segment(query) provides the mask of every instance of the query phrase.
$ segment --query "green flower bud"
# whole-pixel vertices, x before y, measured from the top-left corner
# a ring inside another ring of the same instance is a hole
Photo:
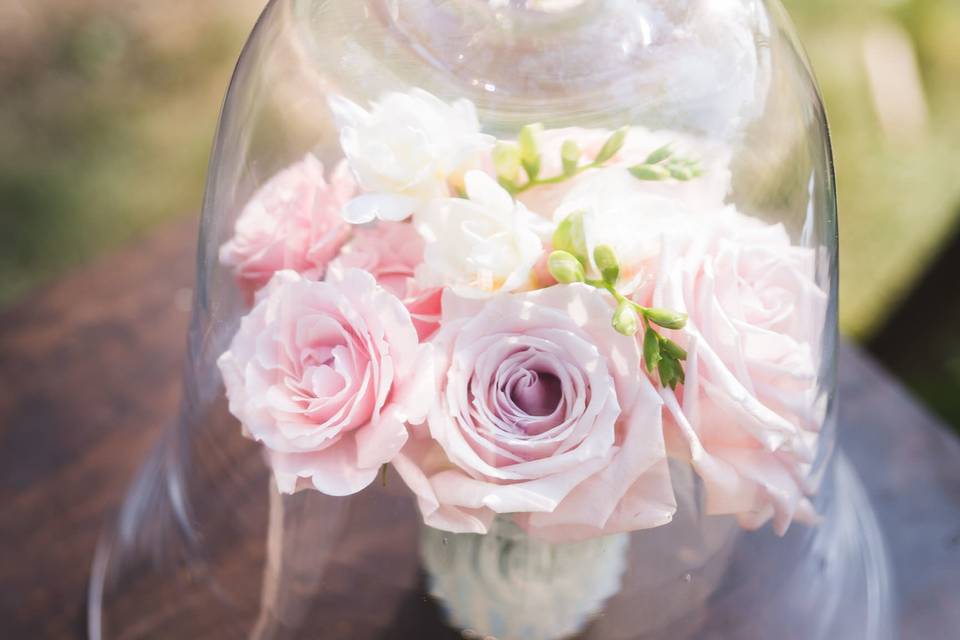
[[[676,389],[677,385],[685,382],[685,374],[682,366],[679,361],[671,359],[665,359],[664,361],[669,362],[671,372],[671,376],[668,383],[671,389]]]
[[[561,149],[561,156],[563,171],[564,175],[569,176],[573,175],[577,170],[581,153],[578,144],[573,140],[567,140],[563,142]]]
[[[548,269],[551,274],[559,283],[566,284],[577,282],[584,282],[585,278],[585,274],[583,266],[577,258],[565,251],[553,251],[548,258]]]
[[[669,357],[676,360],[686,360],[688,353],[677,344],[671,340],[663,338],[661,342],[660,346],[664,354]]]
[[[669,143],[656,149],[648,155],[643,164],[650,165],[658,164],[672,156],[673,152]]]
[[[635,177],[642,180],[655,181],[664,180],[670,177],[670,173],[666,168],[659,165],[639,164],[628,168],[629,172]]]
[[[571,254],[579,260],[582,264],[586,264],[588,253],[585,236],[582,212],[577,211],[568,215],[558,226],[552,238],[553,248]]]
[[[629,127],[622,127],[613,133],[606,141],[594,160],[594,164],[600,164],[612,158],[623,146]]]
[[[521,129],[518,139],[521,163],[527,173],[530,180],[534,180],[539,173],[540,165],[540,156],[538,148],[537,137],[544,127],[538,123],[526,125]]]
[[[613,249],[607,245],[598,245],[594,251],[594,261],[603,278],[604,282],[610,285],[615,285],[619,277],[619,273],[620,269],[616,255]]]
[[[495,170],[498,177],[512,182],[517,179],[521,167],[520,154],[520,149],[516,144],[508,142],[498,142],[495,146],[492,153],[492,159]]]
[[[679,380],[681,371],[675,360],[669,359],[661,359],[658,364],[658,372],[661,384],[665,386],[669,386],[671,389],[675,389]]]
[[[666,309],[656,309],[647,309],[643,312],[648,320],[661,327],[668,329],[681,329],[686,325],[687,319],[687,314],[673,311]]]
[[[643,343],[643,354],[644,362],[648,372],[653,373],[654,369],[658,367],[658,365],[662,358],[660,350],[661,345],[659,336],[651,327],[645,331]]]
[[[685,374],[683,369],[678,361],[664,357],[658,364],[658,371],[660,378],[661,384],[675,390],[677,385],[685,382]]]
[[[632,336],[637,333],[639,326],[639,319],[636,311],[630,303],[626,301],[621,301],[618,305],[612,320],[612,326],[620,333],[627,336]]]

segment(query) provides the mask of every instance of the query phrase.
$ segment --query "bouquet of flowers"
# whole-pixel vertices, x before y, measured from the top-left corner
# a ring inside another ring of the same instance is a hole
[[[766,223],[725,203],[731,177],[724,148],[682,135],[628,126],[615,130],[524,126],[515,140],[484,134],[470,101],[447,102],[417,89],[387,94],[368,106],[335,95],[328,103],[338,126],[344,159],[328,168],[311,154],[269,179],[244,207],[219,260],[232,269],[251,306],[219,363],[229,402],[246,435],[264,444],[279,491],[313,490],[340,497],[363,491],[392,465],[416,499],[425,524],[448,532],[486,534],[499,516],[537,540],[567,542],[656,527],[669,523],[678,507],[668,461],[689,465],[703,482],[706,514],[733,515],[748,529],[771,523],[781,535],[793,520],[816,522],[808,477],[825,411],[817,380],[827,295],[815,282],[815,250],[795,245],[782,225]]]

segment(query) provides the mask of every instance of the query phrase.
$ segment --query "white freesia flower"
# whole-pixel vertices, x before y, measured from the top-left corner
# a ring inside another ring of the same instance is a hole
[[[354,225],[378,219],[398,221],[406,218],[421,204],[428,200],[449,195],[449,183],[459,183],[465,171],[478,165],[484,151],[491,146],[493,138],[481,133],[474,105],[470,101],[461,99],[449,104],[418,88],[405,93],[397,92],[389,93],[373,104],[369,111],[343,97],[331,96],[329,103],[339,128],[341,145],[359,185],[368,192],[353,199],[344,207],[344,217]]]
[[[552,233],[553,225],[529,211],[520,203],[513,200],[509,194],[488,175],[480,171],[469,171],[465,177],[466,198],[446,198],[433,201],[414,217],[415,224],[427,242],[423,267],[418,275],[424,283],[450,287],[461,296],[482,297],[498,291],[512,291],[524,288],[530,283],[532,270],[543,254],[543,240]]]

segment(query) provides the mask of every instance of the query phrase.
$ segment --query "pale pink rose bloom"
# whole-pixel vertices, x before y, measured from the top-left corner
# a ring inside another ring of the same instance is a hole
[[[245,434],[265,445],[279,490],[287,493],[310,486],[328,495],[351,495],[372,483],[382,465],[391,461],[408,439],[406,422],[421,420],[426,412],[425,395],[417,382],[429,379],[415,330],[406,309],[395,297],[377,285],[372,276],[358,269],[346,269],[327,281],[314,281],[292,271],[279,271],[259,293],[254,308],[245,316],[228,350],[218,359],[231,413],[241,421]]]
[[[652,131],[639,127],[631,127],[621,150],[599,170],[588,170],[575,177],[553,185],[538,186],[519,195],[518,199],[530,210],[549,218],[571,190],[601,171],[615,171],[625,174],[627,167],[643,162],[652,151],[670,143],[679,156],[698,160],[704,174],[690,181],[644,181],[632,177],[627,183],[634,191],[678,199],[691,208],[716,208],[723,204],[730,188],[729,151],[722,145],[671,131]],[[561,148],[565,140],[575,140],[582,152],[581,165],[593,161],[612,132],[608,130],[571,127],[545,130],[538,135],[538,145],[541,152],[540,177],[551,177],[562,173]]]
[[[736,514],[744,527],[758,528],[772,518],[775,530],[782,535],[794,518],[810,523],[817,519],[807,495],[813,488],[808,480],[820,428],[825,417],[824,400],[817,383],[822,331],[826,318],[827,295],[815,282],[815,251],[792,245],[783,225],[769,225],[729,209],[703,219],[698,231],[686,241],[663,246],[654,280],[635,295],[637,302],[689,313],[688,325],[681,331],[666,332],[689,351],[685,365],[686,383],[674,393],[661,388],[666,407],[667,441],[672,454],[689,459],[705,482],[708,514]]]
[[[356,186],[345,164],[341,162],[327,183],[323,166],[315,156],[308,154],[300,161],[278,173],[259,189],[243,209],[236,222],[233,237],[219,249],[220,262],[233,270],[239,285],[249,300],[278,270],[289,269],[320,279],[328,263],[335,257],[349,236],[350,226],[341,217],[341,209],[354,193]]]
[[[426,524],[447,531],[486,533],[496,514],[511,514],[532,535],[552,541],[568,541],[668,524],[676,509],[662,432],[662,401],[642,371],[637,342],[610,328],[611,305],[607,295],[592,287],[575,283],[521,294],[500,294],[485,303],[444,294],[442,324],[431,343],[436,384],[426,424],[412,429],[410,440],[393,464],[416,496]]]
[[[374,276],[379,284],[402,301],[408,310],[421,339],[429,337],[439,326],[442,288],[421,285],[415,278],[416,269],[423,263],[424,241],[412,224],[401,222],[389,222],[381,221],[368,226],[357,227],[351,240],[345,245],[341,254],[330,266],[331,270],[347,267],[364,269]]]

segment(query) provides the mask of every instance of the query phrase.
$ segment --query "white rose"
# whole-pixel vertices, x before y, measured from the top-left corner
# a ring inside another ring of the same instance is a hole
[[[423,266],[417,275],[424,284],[450,287],[463,297],[482,297],[498,291],[516,291],[530,284],[532,270],[543,254],[543,240],[552,233],[553,225],[532,213],[516,201],[488,175],[479,171],[470,171],[465,176],[466,198],[447,198],[434,201],[414,216],[414,223],[427,242]]]
[[[466,170],[476,167],[494,139],[481,133],[474,106],[470,101],[461,99],[449,104],[420,89],[414,89],[406,93],[390,92],[373,104],[369,111],[340,96],[331,96],[329,103],[340,131],[341,145],[359,185],[368,192],[350,201],[344,209],[344,216],[350,223],[359,224],[378,219],[394,221],[404,220],[424,201],[449,195],[449,182],[459,182]]]

